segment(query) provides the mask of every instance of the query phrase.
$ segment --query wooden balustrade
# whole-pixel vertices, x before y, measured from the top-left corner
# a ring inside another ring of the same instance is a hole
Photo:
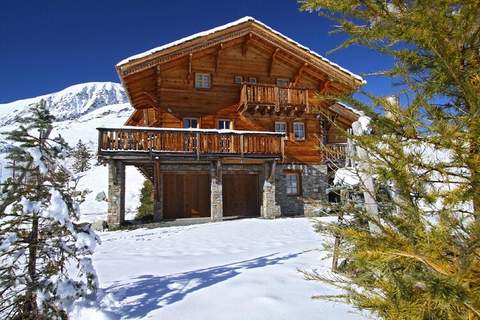
[[[99,128],[99,155],[104,155],[110,152],[148,152],[165,153],[174,155],[193,156],[199,157],[205,155],[235,156],[246,157],[266,157],[283,158],[284,146],[284,135],[280,133],[264,132],[266,133],[229,130],[208,130],[157,128]]]
[[[259,107],[273,106],[277,112],[282,109],[291,108],[295,108],[304,112],[308,111],[308,89],[284,88],[278,86],[263,84],[255,84],[243,83],[240,94],[240,101],[239,105],[242,110],[247,110],[249,105]]]
[[[339,143],[335,144],[321,144],[321,149],[323,156],[324,160],[337,161],[345,161],[347,157],[347,144],[345,143]]]

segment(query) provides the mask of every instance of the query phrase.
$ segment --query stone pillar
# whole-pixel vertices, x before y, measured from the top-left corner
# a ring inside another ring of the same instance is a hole
[[[222,175],[222,171],[221,164],[218,160],[218,162],[213,162],[210,170],[211,184],[211,221],[221,221],[223,217],[223,196]]]
[[[154,172],[153,190],[154,206],[154,221],[159,221],[163,220],[163,184],[163,176],[161,175],[160,168],[160,163],[157,161],[153,163],[154,168],[153,172]]]
[[[276,204],[275,191],[275,163],[270,164],[272,165],[265,164],[265,171],[263,189],[262,198],[261,213],[261,217],[269,219],[273,219],[281,216],[281,212],[280,207]]]
[[[110,160],[108,166],[108,205],[107,222],[109,226],[118,226],[123,224],[125,220],[125,166],[123,162],[118,160]]]

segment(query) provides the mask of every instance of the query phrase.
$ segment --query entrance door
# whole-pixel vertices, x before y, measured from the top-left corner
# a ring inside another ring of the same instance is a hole
[[[224,174],[222,178],[223,186],[223,216],[259,216],[259,203],[258,184],[259,182],[257,174]]]
[[[199,217],[210,217],[210,191],[209,174],[163,174],[163,213],[165,219],[192,218]]]

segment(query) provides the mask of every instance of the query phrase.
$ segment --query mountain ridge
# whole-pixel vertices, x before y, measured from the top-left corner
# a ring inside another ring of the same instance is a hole
[[[105,106],[119,104],[128,103],[128,98],[126,93],[121,84],[113,82],[88,82],[73,85],[56,92],[46,94],[35,97],[17,100],[8,103],[0,104],[0,126],[12,124],[16,121],[17,116],[28,109],[32,105],[39,102],[43,99],[46,101],[47,107],[56,119],[56,121],[73,120]]]

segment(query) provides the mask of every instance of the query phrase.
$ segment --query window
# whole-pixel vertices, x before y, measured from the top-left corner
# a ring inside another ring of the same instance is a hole
[[[299,184],[299,174],[297,173],[286,173],[286,191],[287,195],[298,195],[300,194],[299,189],[300,191]]]
[[[242,76],[238,76],[238,75],[234,77],[234,83],[237,84],[241,84],[243,82],[243,78]]]
[[[285,122],[275,122],[275,132],[278,132],[287,133],[287,123]]]
[[[257,79],[254,77],[249,77],[248,83],[249,82],[251,84],[257,84]]]
[[[280,87],[287,88],[289,86],[290,80],[288,79],[279,79],[281,78],[277,79],[277,86]]]
[[[217,124],[217,128],[220,129],[232,129],[232,124],[231,120],[225,119],[220,119],[222,120],[218,120]]]
[[[195,73],[195,88],[206,89],[210,88],[210,81],[211,81],[209,73]]]
[[[183,121],[183,127],[186,128],[198,128],[198,119],[196,118],[184,118]]]
[[[305,138],[305,130],[304,123],[302,122],[294,122],[293,124],[293,128],[294,136],[295,140],[304,140]]]

